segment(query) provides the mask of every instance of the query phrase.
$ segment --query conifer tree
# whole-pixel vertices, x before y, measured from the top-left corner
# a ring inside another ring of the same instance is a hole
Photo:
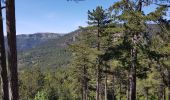
[[[96,34],[96,39],[97,39],[96,41],[95,48],[97,48],[97,51],[101,51],[102,52],[103,50],[102,45],[101,41],[102,43],[102,37],[104,37],[104,27],[109,23],[108,14],[101,6],[97,6],[99,7],[96,7],[96,9],[92,11],[88,11],[88,24],[94,27],[94,30],[92,30],[97,32],[92,34]],[[102,75],[101,71],[102,71],[101,65],[102,63],[101,54],[99,54],[96,60],[97,60],[96,63],[97,63],[96,66],[96,75],[97,73],[96,78],[96,100],[101,100],[101,76],[102,78],[101,74]]]
[[[94,64],[93,62],[95,61],[96,56],[95,52],[96,50],[92,48],[91,49],[92,44],[92,40],[93,41],[91,37],[93,37],[88,31],[88,29],[81,28],[82,32],[82,33],[77,36],[79,37],[76,37],[76,43],[75,43],[71,45],[70,46],[71,49],[73,53],[73,58],[75,59],[73,59],[71,64],[73,67],[74,72],[75,72],[74,74],[76,78],[76,79],[81,86],[79,89],[83,91],[81,91],[82,93],[82,100],[87,100],[89,99],[89,95],[90,89],[89,90],[90,85],[89,83],[90,79],[88,78],[90,78],[89,73],[90,75],[90,70]]]
[[[146,34],[148,34],[147,30],[146,32],[147,26],[147,22],[150,21],[157,20],[152,17],[154,16],[146,15],[143,12],[143,5],[145,4],[149,6],[149,1],[143,2],[145,1],[139,0],[136,2],[132,0],[133,1],[125,0],[127,1],[121,0],[123,1],[118,2],[113,5],[113,9],[116,11],[121,11],[120,13],[122,14],[118,15],[118,20],[122,23],[124,24],[124,36],[127,38],[125,38],[129,46],[130,47],[126,48],[128,53],[130,57],[129,79],[130,83],[130,100],[135,100],[136,98],[136,79],[138,72],[141,68],[140,67],[141,58],[143,54],[142,55],[143,49],[141,48],[145,48],[144,45],[146,42]],[[158,17],[162,16],[158,14],[162,13],[162,9],[157,12],[151,12],[155,15]]]
[[[169,44],[169,39],[170,41],[169,34],[169,24],[168,20],[163,19],[163,17],[162,17],[165,13],[160,14],[159,12],[158,14],[158,11],[162,9],[166,10],[166,7],[160,7],[157,9],[157,14],[163,15],[161,17],[157,16],[153,17],[159,22],[158,24],[160,27],[160,32],[155,33],[152,37],[151,40],[149,51],[149,57],[154,61],[157,66],[156,68],[160,74],[161,75],[160,88],[164,90],[162,90],[163,92],[163,96],[164,96],[163,98],[166,99],[166,95],[165,91],[166,92],[164,88],[168,87],[168,92],[170,91],[169,88],[169,67],[170,67],[168,62],[170,61],[169,58],[170,54],[169,49],[170,51]],[[170,98],[169,93],[168,94],[168,98]],[[155,14],[150,15],[152,16]],[[159,97],[162,98],[161,96]],[[155,18],[156,17],[158,18]]]
[[[137,8],[139,8],[138,9],[137,9],[133,6],[129,6],[129,4],[132,2],[127,2],[121,1],[114,5],[116,6],[120,6],[121,2],[124,9],[125,7],[125,9],[121,15],[120,16],[120,20],[124,20],[125,21],[124,25],[126,33],[127,34],[129,35],[128,38],[131,47],[129,51],[129,52],[131,56],[130,59],[131,57],[130,77],[129,75],[130,83],[130,100],[136,100],[136,76],[137,60],[137,40],[140,34],[141,31],[142,33],[144,29],[142,24],[144,23],[141,23],[141,18],[142,16],[141,9],[142,8],[135,7]],[[138,10],[139,9],[139,10],[138,12]]]
[[[2,10],[3,9],[0,9],[0,59],[1,73],[0,71],[1,75],[1,80],[2,92],[2,96],[3,100],[9,100],[8,86],[8,82],[7,69],[6,60],[5,45],[4,37],[3,26]],[[1,4],[1,0],[0,1],[0,8],[2,8]]]
[[[7,49],[8,61],[9,79],[9,94],[10,100],[17,100],[19,99],[18,84],[18,74],[17,61],[17,57],[16,40],[16,31],[15,14],[15,0],[6,0],[6,20],[7,36],[8,43],[7,47],[8,45]]]

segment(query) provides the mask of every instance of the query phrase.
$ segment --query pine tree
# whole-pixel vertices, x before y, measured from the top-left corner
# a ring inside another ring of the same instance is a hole
[[[130,66],[129,70],[130,92],[130,100],[135,100],[136,98],[136,79],[139,73],[138,70],[142,69],[145,70],[142,68],[140,68],[140,62],[143,60],[140,60],[142,56],[143,55],[148,56],[144,54],[143,49],[147,49],[143,46],[145,45],[147,40],[145,39],[146,37],[145,35],[149,33],[146,31],[147,27],[147,22],[157,20],[152,17],[154,16],[146,15],[143,12],[143,6],[145,3],[148,7],[150,5],[149,1],[143,2],[145,1],[140,0],[136,1],[122,0],[122,1],[115,3],[112,7],[113,10],[117,11],[121,11],[119,15],[117,15],[117,17],[120,22],[124,24],[124,35],[126,40],[125,40],[129,47],[127,48],[126,49],[126,53],[127,51],[130,56]],[[162,13],[161,10],[158,12],[151,12],[155,15],[157,15],[157,17],[160,17],[159,13]]]
[[[141,8],[139,6],[136,7],[132,6],[127,5],[131,3],[132,2],[127,2],[121,1],[123,2],[119,2],[116,4],[114,5],[116,6],[122,3],[122,5],[125,9],[121,15],[119,16],[120,18],[120,20],[124,20],[125,21],[124,25],[126,33],[127,34],[129,35],[128,39],[130,44],[131,44],[131,47],[129,53],[130,51],[131,59],[130,76],[129,75],[130,83],[130,100],[136,100],[136,76],[137,60],[137,40],[140,34],[144,29],[143,30],[143,25],[140,25],[144,23],[141,23],[141,16],[142,18]],[[139,8],[134,10],[135,7],[137,8]],[[140,4],[140,1],[139,2]]]
[[[2,92],[2,96],[3,100],[9,100],[8,86],[8,82],[7,69],[6,61],[5,44],[4,39],[3,26],[2,11],[2,9],[0,9],[0,60],[1,72],[0,71],[1,75],[1,80]],[[0,1],[0,8],[2,7],[1,4],[1,0]]]
[[[8,61],[9,77],[9,94],[10,100],[17,100],[19,99],[18,84],[18,79],[17,58],[16,40],[16,31],[15,14],[15,0],[6,0],[6,21],[7,33],[8,47],[7,51],[8,57]]]
[[[98,6],[97,8],[96,6],[96,9],[92,11],[88,11],[88,24],[94,27],[94,30],[92,30],[97,32],[93,34],[96,34],[97,42],[96,40],[95,49],[96,47],[98,51],[103,51],[102,48],[102,38],[104,35],[105,26],[109,23],[108,14],[102,7]],[[101,54],[99,54],[96,60],[97,60],[96,63],[97,63],[96,66],[97,67],[96,70],[96,75],[97,73],[96,80],[97,80],[96,83],[96,100],[101,100],[101,80],[102,76],[100,75],[102,75],[101,71],[102,71],[101,65],[102,63]]]
[[[93,41],[91,37],[92,37],[92,34],[89,34],[88,29],[83,29],[82,27],[82,33],[77,36],[79,37],[76,37],[76,44],[75,42],[72,46],[71,44],[70,47],[73,53],[73,58],[75,59],[73,59],[71,64],[73,67],[74,73],[75,71],[74,75],[77,81],[77,82],[82,86],[78,89],[83,91],[81,91],[82,93],[82,100],[88,100],[89,96],[90,88],[89,90],[90,85],[89,83],[90,79],[88,78],[90,78],[89,73],[90,75],[90,70],[94,64],[93,63],[95,60],[96,56],[95,52],[96,50],[92,48],[91,49],[92,44],[92,40]]]
[[[169,39],[170,41],[169,34],[169,22],[161,17],[165,14],[165,13],[160,14],[163,15],[160,17],[156,16],[159,23],[158,25],[160,26],[161,31],[153,35],[151,39],[152,39],[150,46],[149,54],[151,59],[154,61],[157,66],[156,68],[160,74],[161,75],[160,88],[163,89],[162,92],[164,97],[162,98],[166,98],[166,93],[164,92],[166,92],[164,88],[168,87],[168,92],[170,91],[169,88],[169,67],[170,67],[168,62],[170,61],[169,58],[170,53],[169,50],[170,49],[169,46]],[[158,12],[158,11],[162,9],[166,10],[166,6],[165,8],[163,7],[159,7],[157,10],[157,14]],[[169,92],[168,95],[168,96],[170,100]]]

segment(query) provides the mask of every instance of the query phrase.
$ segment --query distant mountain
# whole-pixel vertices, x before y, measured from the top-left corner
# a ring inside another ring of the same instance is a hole
[[[17,51],[19,52],[32,49],[38,46],[39,46],[44,43],[48,41],[48,40],[57,39],[61,37],[62,36],[63,36],[62,34],[54,33],[35,33],[33,34],[25,34],[17,35]]]
[[[64,35],[51,33],[39,33],[28,35],[18,35],[17,38],[18,57],[18,64],[20,69],[30,67],[39,66],[39,67],[47,69],[52,68],[61,67],[66,65],[70,62],[71,58],[71,53],[68,48],[68,44],[70,44],[74,42],[75,41],[75,37],[82,32],[81,30],[77,30],[70,33]],[[160,30],[160,29],[157,25],[151,24],[149,26],[148,24],[148,29],[147,29],[150,34],[161,31]]]
[[[20,51],[18,53],[18,64],[20,69],[28,67],[32,67],[37,66],[44,68],[54,68],[64,66],[69,63],[71,55],[70,51],[68,49],[68,44],[72,43],[73,42],[76,35],[80,33],[80,29],[75,31],[68,34],[63,35],[57,34],[53,34],[41,33],[30,35],[18,35],[17,38],[17,44]],[[30,42],[32,43],[29,43]]]

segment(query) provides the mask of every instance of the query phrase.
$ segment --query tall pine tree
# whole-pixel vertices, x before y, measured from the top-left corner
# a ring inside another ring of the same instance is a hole
[[[7,35],[8,45],[7,49],[8,61],[9,79],[9,94],[10,100],[17,100],[19,99],[18,78],[18,74],[17,61],[17,57],[16,40],[16,31],[15,14],[15,0],[6,0],[6,21]]]
[[[5,45],[4,38],[3,25],[2,10],[2,9],[0,9],[0,62],[1,72],[0,71],[1,75],[1,80],[2,92],[2,96],[3,100],[9,100],[8,86],[8,82],[7,69],[6,60]],[[0,8],[1,8],[2,8],[1,4],[1,0],[0,1]]]
[[[102,10],[104,9],[100,6],[96,7],[93,11],[88,11],[88,21],[89,19],[88,24],[94,27],[93,31],[96,32],[92,34],[96,34],[96,39],[97,39],[95,44],[94,45],[96,49],[97,47],[97,51],[102,51],[100,52],[104,51],[102,49],[102,45],[101,40],[102,42],[102,38],[104,35],[104,30],[105,26],[109,23],[108,17],[108,13],[104,10]],[[99,54],[96,60],[96,75],[97,73],[96,78],[96,100],[101,100],[101,80],[102,76],[100,75],[102,75],[101,71],[102,71],[101,65],[102,63],[101,54]]]

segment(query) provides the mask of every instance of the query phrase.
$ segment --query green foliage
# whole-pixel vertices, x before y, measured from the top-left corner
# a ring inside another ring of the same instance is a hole
[[[20,99],[25,100],[78,100],[80,99],[80,95],[75,93],[77,93],[76,87],[77,89],[78,84],[72,81],[75,79],[72,77],[72,73],[70,68],[59,68],[47,71],[43,71],[38,68],[33,68],[31,69],[25,69],[20,75]]]
[[[71,58],[71,54],[69,50],[67,45],[72,43],[73,41],[73,39],[72,39],[77,32],[79,32],[79,30],[76,31],[71,33],[60,37],[55,39],[52,39],[30,50],[28,50],[21,52],[18,53],[18,63],[19,69],[29,68],[30,67],[41,66],[41,68],[45,69],[51,68],[55,68],[59,66],[59,67],[64,66],[66,66],[69,62]],[[48,68],[47,67],[48,65]]]
[[[48,100],[47,96],[45,91],[40,91],[42,92],[38,92],[35,97],[34,100]]]
[[[102,100],[103,100],[106,95],[104,95],[106,91],[108,100],[112,100],[113,98],[125,100],[130,87],[129,82],[132,70],[131,68],[133,61],[135,61],[135,75],[137,86],[137,100],[144,100],[147,96],[149,100],[154,100],[162,98],[160,95],[166,95],[166,93],[162,94],[164,90],[168,90],[170,83],[170,56],[170,26],[169,21],[163,19],[167,8],[163,6],[148,14],[144,14],[144,12],[138,8],[138,3],[132,0],[127,4],[125,0],[121,0],[110,7],[111,11],[105,10],[100,6],[93,10],[88,12],[88,20],[89,26],[81,29],[77,32],[63,36],[59,39],[52,40],[43,45],[28,51],[19,54],[19,65],[23,67],[27,66],[28,68],[21,70],[19,75],[20,91],[20,96],[21,100],[81,100],[85,90],[89,100],[94,100],[96,96],[96,83],[99,78],[100,82],[100,92]],[[134,59],[132,53],[135,48],[137,57]],[[152,26],[147,24],[151,21],[156,23],[158,23]],[[155,27],[160,29],[150,29],[150,26]],[[146,5],[149,7],[149,1]]]
[[[36,95],[38,91],[41,91],[44,85],[44,76],[40,69],[41,68],[35,68],[35,69],[33,72],[31,69],[25,70],[21,72],[19,84],[20,86],[20,90],[22,94],[19,95],[22,97],[22,100],[26,100],[33,99],[35,95]]]

